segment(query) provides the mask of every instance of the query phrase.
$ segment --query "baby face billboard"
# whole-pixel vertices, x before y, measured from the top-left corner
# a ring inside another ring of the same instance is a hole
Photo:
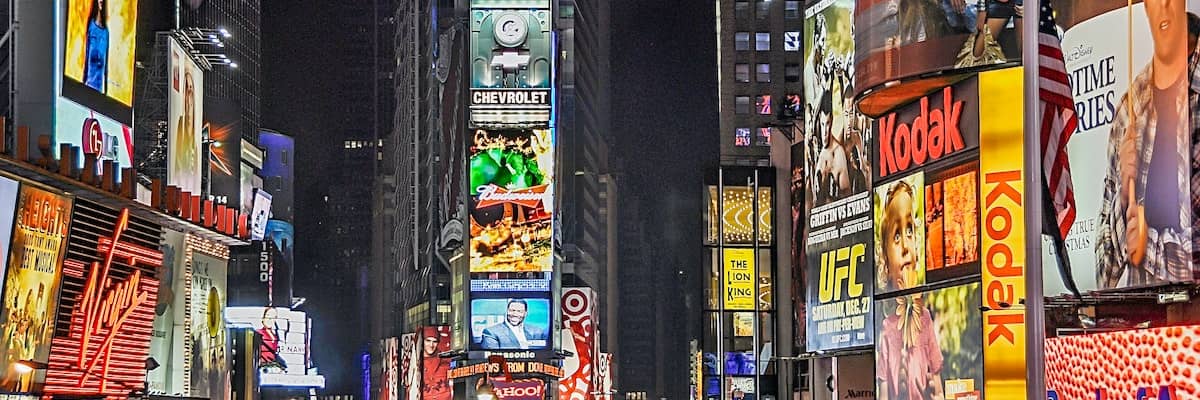
[[[552,270],[553,198],[554,146],[552,130],[476,130],[470,150],[470,272],[544,272]]]
[[[1195,275],[1191,259],[1193,227],[1191,180],[1192,166],[1188,97],[1189,58],[1186,13],[1200,11],[1195,1],[1171,0],[1076,0],[1055,2],[1065,64],[1079,125],[1067,144],[1077,217],[1065,238],[1066,252],[1071,264],[1070,277],[1047,273],[1044,288],[1048,296],[1067,292],[1064,279],[1073,279],[1080,291],[1115,289],[1194,281]],[[1058,265],[1050,245],[1042,245],[1044,264]]]

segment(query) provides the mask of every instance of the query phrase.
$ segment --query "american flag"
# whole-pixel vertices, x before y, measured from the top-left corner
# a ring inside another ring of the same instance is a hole
[[[1058,227],[1059,238],[1065,238],[1076,217],[1076,209],[1066,146],[1077,127],[1077,119],[1072,98],[1072,92],[1056,27],[1054,12],[1049,0],[1042,0],[1039,18],[1039,102],[1041,106],[1041,119],[1040,138],[1044,177],[1050,198],[1048,202]]]

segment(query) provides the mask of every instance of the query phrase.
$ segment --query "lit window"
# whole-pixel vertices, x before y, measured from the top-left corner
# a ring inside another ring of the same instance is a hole
[[[800,0],[789,0],[785,2],[785,19],[800,19]]]
[[[735,82],[750,82],[750,73],[749,64],[735,64]]]
[[[770,95],[762,95],[757,97],[756,103],[756,107],[759,114],[764,115],[768,115],[772,114],[771,97]]]
[[[736,96],[735,99],[735,114],[750,114],[750,100],[749,96]]]
[[[344,148],[348,149],[352,148],[352,141],[344,141]]]
[[[799,116],[802,109],[802,100],[800,94],[788,94],[786,98],[786,103],[782,106],[791,108],[795,115]]]
[[[796,63],[789,63],[785,65],[785,82],[799,82],[801,75],[801,68],[800,64]]]
[[[757,32],[755,35],[755,47],[756,51],[768,51],[771,49],[770,44],[770,32]]]
[[[735,32],[735,50],[740,51],[746,51],[750,50],[750,32]]]
[[[751,132],[750,128],[736,128],[735,135],[735,146],[740,147],[749,147],[751,144]]]
[[[761,63],[756,65],[756,82],[770,82],[770,64],[765,63]]]
[[[770,146],[771,130],[772,128],[767,127],[758,128],[758,135],[754,139],[754,146]]]
[[[784,33],[784,43],[785,51],[794,52],[800,51],[801,45],[801,37],[799,31],[788,31]]]

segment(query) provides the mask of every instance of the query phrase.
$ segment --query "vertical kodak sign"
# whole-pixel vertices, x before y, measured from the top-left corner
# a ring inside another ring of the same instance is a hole
[[[723,269],[724,281],[724,309],[746,311],[754,310],[755,295],[754,290],[756,282],[753,261],[754,249],[732,248],[725,248],[724,253],[724,264]]]
[[[983,256],[982,280],[983,298],[984,395],[993,399],[1011,399],[1024,398],[1026,381],[1025,347],[1027,338],[1024,309],[1018,305],[1025,299],[1025,263],[1023,146],[1022,67],[981,73],[979,77],[980,109],[980,191],[983,204],[981,216]]]

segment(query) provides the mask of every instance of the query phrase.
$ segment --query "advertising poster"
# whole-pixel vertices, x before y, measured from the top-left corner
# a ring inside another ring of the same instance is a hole
[[[219,397],[223,396],[229,370],[224,312],[226,300],[227,261],[198,251],[193,246],[191,254],[190,321],[190,346],[191,352],[188,370],[190,374],[190,392],[192,397]]]
[[[1190,325],[1060,337],[1046,339],[1046,386],[1051,400],[1136,399],[1200,400],[1200,387],[1196,377],[1200,375],[1200,344],[1200,326]]]
[[[875,226],[876,293],[880,294],[919,287],[926,283],[925,255],[922,246],[925,242],[924,175],[921,171],[896,181],[876,187],[874,196]]]
[[[150,344],[150,355],[160,364],[159,368],[147,372],[147,390],[151,393],[162,394],[183,393],[183,347],[184,303],[186,299],[185,265],[186,261],[185,234],[168,228],[164,233],[161,247],[163,254],[163,267],[159,272],[160,283],[155,310],[153,333]],[[176,330],[181,334],[176,342]]]
[[[1019,398],[1025,396],[1026,376],[1025,344],[1026,338],[1024,307],[1013,307],[1026,296],[1024,263],[1025,257],[1024,193],[1023,126],[1024,120],[1023,107],[1012,99],[1021,99],[1023,91],[1023,68],[1010,68],[985,72],[979,75],[981,99],[980,103],[980,198],[983,203],[980,214],[983,231],[981,243],[982,265],[982,285],[988,289],[978,306],[985,307],[983,334],[986,339],[983,349],[986,375],[984,392],[991,398]]]
[[[56,142],[60,144],[69,144],[80,148],[81,156],[91,154],[96,155],[98,171],[102,171],[103,161],[114,161],[121,167],[125,168],[133,166],[133,133],[131,127],[65,98],[60,98],[56,103]],[[81,157],[76,163],[76,167],[82,168],[84,161]],[[53,151],[58,152],[57,145]]]
[[[452,396],[452,388],[448,375],[451,365],[451,359],[439,357],[439,354],[450,351],[450,338],[451,332],[449,326],[428,326],[421,329],[420,345],[421,349],[421,392],[420,400],[450,400]]]
[[[201,187],[202,149],[204,118],[203,106],[204,92],[204,72],[173,38],[169,42],[168,123],[168,153],[167,184],[177,186],[182,190],[194,194],[200,194],[203,188]]]
[[[548,272],[552,270],[553,201],[554,143],[552,130],[476,130],[469,153],[471,206],[470,211],[470,272]]]
[[[876,301],[877,310],[874,323],[877,333],[875,351],[875,392],[877,398],[919,400],[959,399],[961,395],[977,394],[983,385],[982,320],[978,305],[982,300],[982,292],[980,283],[969,284]]]
[[[564,288],[562,298],[563,326],[564,330],[563,341],[563,349],[575,354],[563,360],[564,377],[559,381],[559,394],[563,399],[582,400],[591,399],[596,387],[593,380],[594,372],[595,351],[597,347],[598,336],[596,316],[596,294],[591,288]]]
[[[985,67],[1021,61],[1019,43],[1022,0],[994,1],[922,1],[858,0],[854,14],[856,62],[855,75],[859,85],[857,94],[870,89],[880,89],[878,93],[889,92],[896,101],[893,107],[925,94],[928,88],[920,81],[883,88],[884,83],[898,80],[902,81],[932,72],[975,67]],[[913,90],[904,86],[915,85],[921,88]]]
[[[546,385],[544,381],[540,379],[516,379],[510,382],[502,381],[493,381],[495,395],[498,400],[541,400],[545,398],[546,390]]]
[[[597,396],[597,400],[608,400],[612,399],[613,388],[612,387],[612,366],[614,363],[612,354],[608,353],[598,353],[597,371],[598,387],[601,394]]]
[[[525,124],[549,121],[550,114],[554,61],[551,6],[548,0],[472,0],[471,5],[472,10],[470,42],[472,120],[478,124]]]
[[[133,105],[134,77],[134,57],[136,42],[138,0],[66,0],[66,30],[64,51],[62,63],[64,78],[64,94],[70,92],[67,88],[68,83],[78,84],[91,91],[128,107]]]
[[[271,208],[272,218],[290,222],[293,221],[294,193],[294,174],[295,142],[294,138],[280,133],[264,130],[259,133],[259,145],[265,149],[265,157],[261,173],[264,179],[263,187],[272,195],[272,201]]]
[[[254,167],[247,163],[243,162],[239,164],[240,173],[239,176],[239,193],[240,205],[239,209],[241,214],[250,215],[255,201],[254,194],[253,177],[255,176]]]
[[[1195,2],[1174,1],[1072,0],[1055,2],[1058,24],[1063,33],[1062,47],[1079,125],[1067,145],[1077,216],[1065,240],[1075,285],[1083,292],[1165,284],[1171,282],[1191,282],[1195,277],[1191,266],[1192,226],[1190,181],[1191,167],[1188,92],[1187,12],[1200,11]],[[1048,273],[1045,277],[1046,296],[1067,293],[1060,274]],[[1043,246],[1044,265],[1058,265],[1050,246]]]
[[[268,223],[271,217],[271,212],[273,199],[270,193],[263,189],[253,189],[253,201],[252,210],[248,221],[251,240],[264,240],[266,233]]]
[[[873,344],[871,296],[874,292],[872,237],[870,144],[872,140],[872,127],[865,118],[855,113],[853,105],[854,69],[854,47],[852,29],[853,0],[829,0],[816,3],[805,10],[804,99],[804,164],[803,193],[805,201],[805,267],[807,271],[806,304],[804,308],[807,351],[830,350]]]
[[[381,340],[381,380],[380,385],[379,400],[401,400],[399,396],[400,371],[399,370],[399,339],[394,337]]]
[[[289,223],[272,219],[267,224],[265,240],[273,243],[274,251],[271,258],[271,271],[272,305],[286,307],[291,305],[292,299],[292,289],[294,261],[294,226]]]
[[[54,333],[64,257],[72,209],[72,199],[27,184],[20,187],[4,285],[3,311],[0,315],[0,324],[4,331],[0,341],[0,389],[12,392],[32,389],[44,378],[44,370],[22,376],[13,369],[14,363],[21,360],[48,361],[51,339]]]
[[[303,376],[307,374],[309,326],[306,313],[282,307],[227,307],[226,315],[227,326],[233,328],[248,328],[254,330],[261,338],[258,363],[259,378],[264,386],[271,385],[267,381],[275,381],[280,375]],[[272,386],[311,386],[309,385],[287,385],[276,384]],[[319,378],[319,375],[308,375]]]
[[[417,364],[419,360],[419,355],[416,342],[418,338],[416,333],[405,333],[400,338],[400,380],[401,384],[399,388],[404,394],[405,399],[419,398],[420,370]]]
[[[241,208],[240,195],[242,190],[241,169],[241,147],[242,141],[240,108],[235,100],[205,97],[205,124],[210,139],[214,141],[209,147],[208,158],[210,196],[216,204],[223,204],[236,209]]]
[[[857,355],[838,356],[833,359],[834,381],[834,399],[851,399],[872,400],[876,399],[875,385],[872,375],[864,371],[874,371],[874,360],[872,354],[855,354]]]
[[[980,259],[979,246],[980,220],[978,194],[978,163],[971,162],[940,171],[926,173],[925,192],[925,227],[926,231],[925,254],[927,281],[932,282],[979,272],[978,268]]]
[[[725,310],[754,310],[755,288],[756,281],[754,253],[754,249],[726,248],[724,254],[723,276],[725,293],[723,300]]]
[[[550,342],[551,305],[548,298],[529,298],[493,299],[471,299],[471,310],[472,348],[484,350],[535,350],[546,349]]]

